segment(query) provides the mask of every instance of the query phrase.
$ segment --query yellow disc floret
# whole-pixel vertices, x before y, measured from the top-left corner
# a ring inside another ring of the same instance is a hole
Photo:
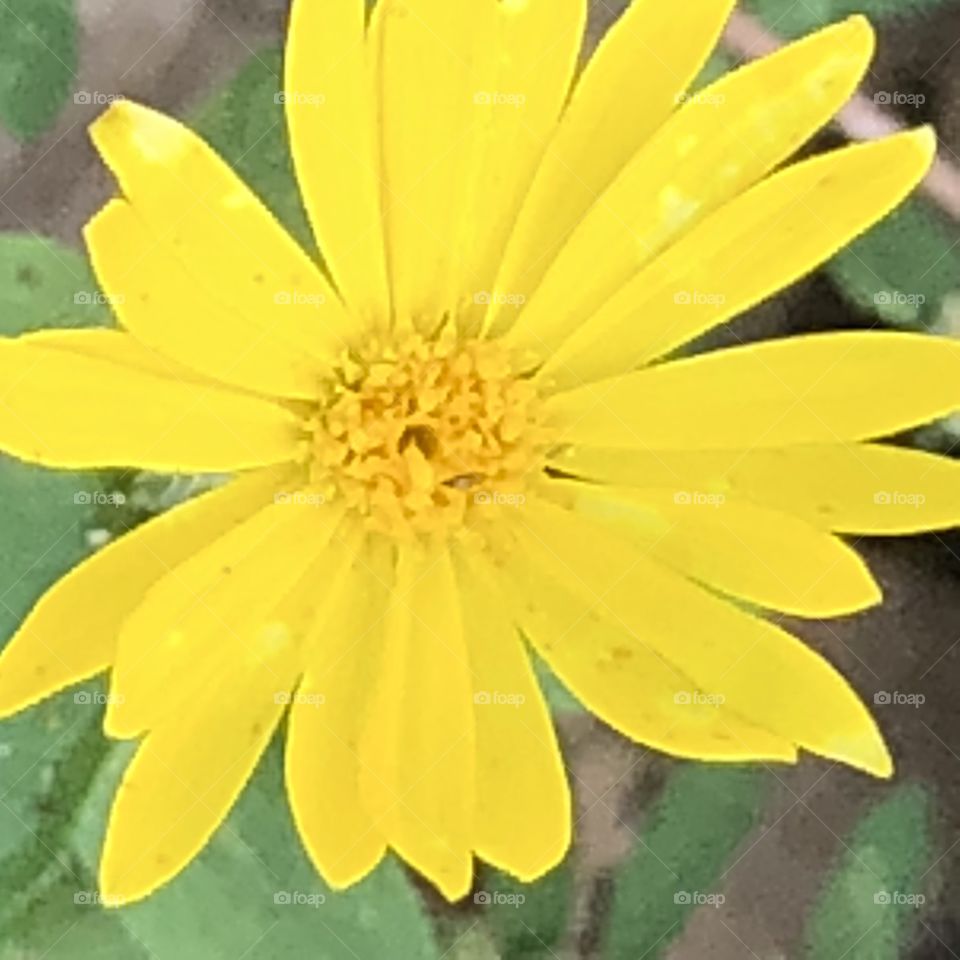
[[[343,360],[312,423],[311,482],[340,497],[364,516],[372,528],[395,536],[450,532],[462,525],[470,509],[520,495],[529,476],[540,470],[549,432],[541,424],[539,399],[531,382],[515,375],[508,352],[497,343],[486,341],[429,340],[416,334],[376,338]]]

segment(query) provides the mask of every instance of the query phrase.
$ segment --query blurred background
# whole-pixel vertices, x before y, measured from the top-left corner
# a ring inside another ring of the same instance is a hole
[[[257,960],[290,956],[343,960],[655,960],[781,960],[929,960],[960,954],[960,536],[950,533],[858,543],[885,588],[884,607],[850,620],[790,625],[843,669],[873,708],[894,749],[899,777],[884,785],[825,761],[808,759],[795,768],[712,767],[675,762],[628,743],[585,714],[559,689],[551,693],[579,806],[575,848],[564,865],[538,884],[522,887],[491,870],[479,872],[475,893],[459,906],[445,905],[393,862],[348,894],[333,894],[317,879],[296,842],[281,789],[280,754],[274,745],[233,815],[198,861],[150,901],[120,910],[103,910],[94,880],[106,806],[130,750],[101,737],[102,687],[87,684],[0,725],[0,960],[87,958],[94,960]],[[112,187],[87,138],[86,125],[116,96],[136,98],[187,120],[225,154],[298,237],[307,233],[291,174],[278,91],[287,0],[0,0],[0,334],[9,335],[35,328],[109,323],[109,311],[86,266],[79,229],[110,195]],[[816,150],[901,124],[934,123],[940,136],[942,163],[930,187],[824,268],[712,336],[710,346],[823,329],[889,326],[960,335],[960,0],[754,0],[740,9],[707,72],[711,77],[780,42],[856,11],[868,13],[880,31],[879,55],[858,102],[811,146]],[[44,588],[114,534],[192,493],[191,481],[143,475],[50,473],[0,458],[0,635],[6,639]],[[960,441],[960,420],[928,428],[904,441],[948,453]],[[592,48],[626,5],[625,0],[595,0],[587,45]],[[695,5],[680,1],[678,18]]]

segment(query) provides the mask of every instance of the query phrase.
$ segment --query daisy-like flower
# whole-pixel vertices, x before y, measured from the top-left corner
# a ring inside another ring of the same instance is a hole
[[[8,715],[61,688],[109,669],[108,736],[142,739],[113,804],[101,864],[102,895],[113,904],[142,898],[184,868],[225,818],[285,714],[287,787],[295,822],[317,870],[336,889],[362,879],[391,848],[453,900],[469,891],[475,857],[529,881],[558,863],[571,841],[570,795],[553,727],[532,667],[530,645],[595,715],[637,742],[677,756],[714,761],[794,761],[800,749],[886,777],[892,761],[871,716],[837,670],[757,610],[820,618],[853,613],[880,602],[880,589],[841,534],[894,534],[951,525],[958,517],[957,467],[945,459],[872,441],[951,412],[960,402],[960,344],[893,331],[828,333],[674,359],[685,344],[806,273],[900,202],[930,166],[935,138],[925,128],[783,166],[853,93],[872,55],[873,33],[860,17],[827,28],[686,96],[728,16],[731,0],[636,0],[578,74],[586,0],[380,0],[368,18],[364,0],[296,0],[286,54],[285,109],[299,182],[325,266],[303,251],[224,162],[181,123],[132,102],[115,102],[91,129],[121,193],[90,222],[85,235],[100,284],[115,306],[119,330],[36,333],[0,341],[0,446],[17,457],[54,467],[230,474],[233,479],[117,539],[78,566],[42,598],[0,658],[0,710]]]

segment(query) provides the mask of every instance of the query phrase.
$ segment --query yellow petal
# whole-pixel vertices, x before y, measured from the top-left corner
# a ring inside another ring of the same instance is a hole
[[[721,688],[706,686],[663,657],[644,632],[634,632],[607,609],[600,597],[592,597],[539,564],[543,546],[520,536],[516,547],[497,570],[498,580],[511,603],[512,612],[539,653],[557,675],[596,716],[626,736],[642,744],[679,757],[717,762],[764,761],[795,762],[797,753],[792,741],[749,723],[721,701]]]
[[[199,853],[226,816],[253,771],[282,714],[286,698],[277,691],[289,691],[297,676],[298,661],[293,643],[248,649],[221,662],[217,688],[194,698],[146,738],[126,770],[111,810],[100,868],[100,890],[105,903],[115,907],[145,897],[180,872]]]
[[[493,601],[497,588],[483,566],[462,555],[456,567],[471,665],[477,752],[474,848],[479,857],[526,882],[532,882],[560,862],[568,850],[571,833],[571,799],[562,758],[550,714],[541,693],[521,637],[505,610]]]
[[[435,329],[447,314],[452,315],[460,297],[466,253],[460,241],[462,231],[468,228],[472,188],[481,168],[485,114],[474,98],[492,87],[498,54],[496,0],[477,0],[468,4],[439,0],[381,0],[374,9],[370,36],[377,56],[385,223],[387,230],[387,253],[396,323],[408,327],[412,322],[425,331]]]
[[[730,0],[694,0],[685,4],[682,17],[672,5],[657,0],[634,0],[606,35],[576,85],[569,104],[539,168],[506,249],[496,288],[501,295],[530,295],[572,231],[625,164],[671,114],[713,48],[733,4]],[[515,303],[504,301],[491,304],[489,326],[499,332],[512,324],[517,314]],[[629,105],[629,122],[623,119],[624,104]]]
[[[877,444],[852,444],[763,450],[695,451],[650,451],[568,447],[558,451],[550,464],[566,472],[595,481],[617,484],[668,487],[691,496],[718,495],[750,501],[795,515],[818,527],[843,533],[870,535],[908,534],[960,525],[960,464],[953,458]]]
[[[325,362],[341,353],[344,343],[360,331],[322,273],[247,186],[203,140],[176,120],[128,100],[114,102],[90,127],[95,146],[116,177],[124,195],[152,232],[170,246],[197,286],[226,309],[267,331],[284,330],[284,341],[292,341],[310,356]]]
[[[21,341],[49,348],[62,350],[118,364],[164,378],[184,382],[194,382],[212,385],[210,380],[146,345],[128,333],[108,328],[58,329],[52,328],[34,332],[22,337]]]
[[[86,225],[85,237],[100,284],[111,299],[116,316],[123,327],[148,346],[195,371],[234,386],[273,395],[297,398],[315,398],[324,367],[306,353],[294,312],[288,311],[274,327],[264,323],[264,316],[252,321],[245,316],[227,308],[202,290],[162,237],[152,232],[127,201],[112,200]]]
[[[218,675],[223,661],[242,652],[253,652],[290,642],[295,630],[280,605],[333,536],[343,515],[343,507],[288,500],[284,492],[268,505],[263,505],[246,520],[200,550],[159,579],[122,626],[110,688],[111,697],[104,724],[109,737],[129,738],[160,725],[198,696],[228,696],[230,692],[221,685]]]
[[[881,591],[858,554],[838,538],[793,516],[753,504],[695,490],[598,487],[580,482],[550,482],[551,492],[575,509],[610,526],[632,542],[645,554],[704,584],[752,604],[799,616],[824,618],[848,615],[881,603]]]
[[[481,167],[475,185],[463,249],[469,258],[464,289],[467,296],[457,316],[462,332],[476,334],[491,299],[490,291],[519,210],[565,104],[581,48],[587,8],[586,0],[507,0],[496,5],[499,59],[491,90],[478,91],[476,97],[486,129]],[[634,123],[619,125],[619,129],[633,129]]]
[[[715,352],[665,364],[596,383],[551,397],[546,404],[567,443],[655,450],[707,450],[839,443],[889,435],[948,414],[960,406],[960,345],[956,341],[922,334],[891,332],[840,332],[801,336]]]
[[[113,662],[120,625],[142,598],[146,590],[167,572],[244,518],[282,482],[287,472],[273,469],[254,472],[167,512],[110,543],[69,572],[42,597],[0,654],[0,715],[8,716],[67,686],[102,671]]]
[[[466,895],[471,885],[475,752],[472,693],[468,660],[453,570],[446,548],[421,548],[413,543],[400,546],[394,589],[385,619],[384,656],[375,673],[376,689],[361,739],[361,789],[367,807],[391,847],[451,901]]]
[[[929,129],[920,129],[871,143],[848,147],[793,166],[768,179],[719,210],[643,270],[573,332],[539,372],[541,381],[558,390],[627,371],[661,356],[741,312],[812,270],[900,202],[925,174],[936,151],[936,138]]]
[[[517,555],[526,553],[530,563],[538,565],[545,583],[554,579],[581,599],[581,617],[589,618],[590,610],[597,607],[652,652],[693,680],[696,690],[722,697],[724,706],[772,734],[812,752],[880,776],[890,776],[893,764],[874,721],[851,687],[828,662],[785,631],[734,606],[654,562],[608,530],[567,510],[533,499],[524,507],[524,532]],[[568,643],[578,643],[577,619],[569,619]],[[637,654],[629,645],[621,657],[629,663]],[[609,668],[611,674],[625,668],[615,657]]]
[[[306,673],[296,693],[289,720],[285,761],[287,790],[294,819],[302,841],[318,871],[333,889],[341,889],[361,879],[375,867],[385,852],[384,837],[361,802],[359,775],[359,735],[371,688],[371,666],[381,653],[379,646],[392,573],[384,545],[368,544],[356,558],[339,557],[343,572],[333,587],[332,604],[316,619],[307,642]]]
[[[119,363],[43,345],[29,337],[0,340],[0,448],[20,458],[50,466],[77,468],[134,466],[168,472],[228,472],[290,460],[298,454],[299,422],[290,412],[268,401],[224,388],[162,378]]]
[[[563,339],[656,256],[720,206],[737,196],[789,157],[836,113],[857,87],[873,50],[873,34],[865,19],[856,17],[786,46],[778,52],[729,74],[696,95],[676,113],[630,162],[573,233],[535,293],[525,290],[529,301],[508,339],[519,350],[546,359]]]
[[[374,128],[375,107],[370,82],[370,52],[366,42],[366,5],[364,0],[296,0],[291,7],[284,66],[285,110],[293,156],[303,198],[318,243],[347,304],[371,322],[386,323],[390,316],[380,197],[380,174]]]

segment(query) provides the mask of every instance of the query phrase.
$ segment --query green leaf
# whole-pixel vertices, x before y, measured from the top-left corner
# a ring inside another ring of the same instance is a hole
[[[513,960],[521,960],[547,958],[559,952],[561,939],[566,932],[573,894],[572,877],[569,859],[534,883],[523,883],[498,871],[492,871],[482,880],[482,889],[474,893],[474,901],[482,903],[488,925],[503,957]]]
[[[73,0],[4,0],[0,5],[0,122],[20,140],[30,140],[46,130],[55,120],[71,91],[77,67],[77,25]]]
[[[756,826],[769,775],[755,767],[679,764],[644,827],[632,855],[616,877],[608,940],[603,954],[604,960],[655,960],[679,934],[692,910],[719,902],[722,873],[741,841]]]
[[[108,310],[86,259],[80,254],[54,241],[19,233],[0,233],[0,335],[12,335],[50,327],[66,328],[99,325],[108,321]]]
[[[832,260],[828,266],[829,272],[851,300],[862,308],[877,314],[888,323],[924,329],[934,327],[940,319],[945,299],[960,287],[960,253],[949,231],[921,201],[913,200],[905,204]]]
[[[864,14],[875,20],[891,16],[905,16],[944,4],[947,0],[804,0],[800,3],[786,3],[781,0],[746,0],[745,6],[760,17],[771,30],[788,39],[793,39],[828,23],[843,19],[854,14]]]
[[[284,794],[280,743],[274,743],[228,820],[197,859],[183,873],[143,902],[116,909],[118,917],[150,952],[160,958],[202,957],[206,960],[271,960],[283,956],[346,960],[371,957],[414,957],[418,960],[439,960],[439,954],[416,894],[396,861],[388,860],[363,882],[347,892],[333,892],[321,881],[303,851],[290,817]],[[124,744],[101,773],[77,827],[74,847],[93,876],[99,859],[107,811],[130,751]]]
[[[908,943],[924,902],[923,883],[925,874],[934,858],[929,827],[930,805],[925,789],[916,785],[907,785],[896,790],[862,819],[847,840],[838,868],[825,885],[813,909],[806,932],[807,958],[814,960],[890,960],[903,956],[902,947]]]
[[[203,107],[191,122],[195,130],[211,143],[261,198],[285,226],[307,250],[316,253],[315,248],[295,177],[282,102],[282,57],[279,51],[269,50],[255,55],[225,89]]]

